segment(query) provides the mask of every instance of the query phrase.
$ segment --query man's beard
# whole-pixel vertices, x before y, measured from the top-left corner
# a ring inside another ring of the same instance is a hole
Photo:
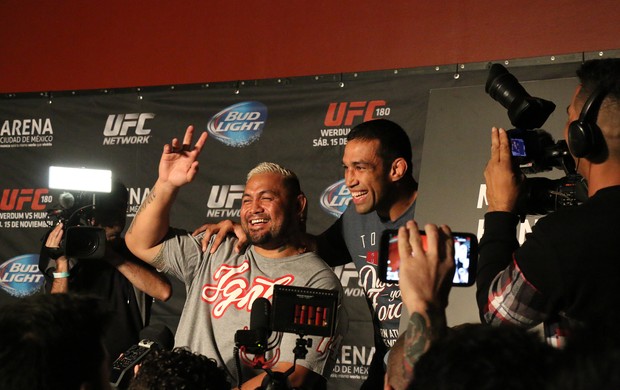
[[[261,234],[257,233],[253,234],[247,230],[246,235],[250,244],[257,246],[262,246],[260,245],[266,244],[273,240],[273,235],[271,231],[270,231],[265,234]]]
[[[288,240],[289,235],[284,232],[293,232],[290,228],[290,218],[283,221],[281,226],[275,230],[271,228],[266,232],[252,232],[249,228],[249,224],[242,225],[249,243],[255,246],[275,248],[284,245]]]

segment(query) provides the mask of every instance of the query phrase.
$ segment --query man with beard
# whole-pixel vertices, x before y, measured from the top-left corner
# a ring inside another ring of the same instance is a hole
[[[301,244],[302,222],[307,200],[294,173],[273,163],[262,163],[248,173],[240,214],[243,229],[250,244],[243,252],[236,253],[237,238],[229,237],[212,253],[201,249],[201,236],[195,237],[185,231],[169,227],[170,211],[179,189],[193,180],[198,170],[198,158],[208,134],[203,133],[192,148],[193,126],[187,128],[182,144],[176,137],[169,146],[165,144],[159,166],[159,177],[150,193],[141,206],[126,236],[127,246],[138,257],[162,271],[173,274],[186,284],[187,297],[175,338],[176,347],[188,347],[193,351],[214,359],[240,387],[254,389],[260,386],[265,374],[247,367],[242,367],[242,378],[238,377],[233,352],[235,348],[235,331],[246,328],[250,323],[250,310],[255,299],[261,297],[270,299],[276,284],[335,290],[342,296],[342,288],[338,279],[328,266],[314,253],[310,252]],[[339,337],[338,328],[333,338],[311,337],[312,345],[305,359],[298,361],[289,379],[292,387],[323,388],[335,362]],[[265,352],[265,360],[274,363],[272,371],[283,372],[293,366],[292,359],[297,337],[289,333],[275,336],[281,340],[273,350]],[[251,378],[244,383],[243,378]]]

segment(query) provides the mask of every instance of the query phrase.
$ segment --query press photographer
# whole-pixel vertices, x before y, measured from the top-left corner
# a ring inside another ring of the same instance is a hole
[[[47,293],[61,293],[72,292],[97,296],[102,299],[105,308],[113,312],[112,321],[105,336],[105,343],[109,353],[110,363],[121,353],[139,341],[139,332],[149,323],[150,309],[153,298],[165,301],[171,296],[171,284],[165,276],[137,259],[129,252],[121,235],[125,227],[128,196],[126,187],[118,181],[113,181],[111,193],[99,193],[93,196],[66,195],[60,198],[61,207],[49,213],[59,218],[58,223],[45,235],[38,268],[45,274],[45,289]],[[62,240],[66,234],[68,239]]]
[[[620,281],[620,263],[617,259],[616,242],[620,234],[620,60],[614,59],[585,61],[577,72],[580,81],[568,106],[568,119],[564,131],[565,142],[575,167],[574,173],[582,176],[587,185],[587,198],[583,203],[558,209],[540,219],[520,247],[516,237],[516,227],[519,220],[518,200],[523,186],[523,172],[515,168],[516,157],[511,153],[512,139],[504,129],[493,128],[491,136],[491,156],[484,173],[487,186],[488,211],[485,215],[484,232],[479,245],[479,268],[477,276],[477,301],[482,321],[490,324],[513,323],[528,327],[544,323],[544,331],[548,342],[555,346],[561,346],[570,329],[586,319],[597,318],[613,310],[618,297],[617,285]],[[570,160],[562,159],[570,173]],[[504,93],[499,89],[493,95],[500,96]]]

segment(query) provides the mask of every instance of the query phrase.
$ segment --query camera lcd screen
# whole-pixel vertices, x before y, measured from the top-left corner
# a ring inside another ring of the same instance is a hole
[[[513,156],[518,157],[526,157],[527,155],[526,150],[525,143],[524,139],[520,138],[512,138],[510,139],[511,145],[511,152]]]
[[[477,261],[477,239],[475,235],[470,233],[453,233],[454,243],[454,250],[455,271],[452,283],[455,286],[469,286],[474,285]],[[388,230],[383,233],[379,257],[380,255],[379,267],[380,277],[384,282],[395,283],[399,282],[399,273],[401,260],[398,251],[397,230]],[[427,245],[427,237],[424,231],[420,231],[423,247],[426,251]]]

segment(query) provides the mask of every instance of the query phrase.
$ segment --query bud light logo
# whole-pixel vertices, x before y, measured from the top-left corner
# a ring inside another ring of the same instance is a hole
[[[212,117],[207,126],[208,132],[219,141],[229,146],[238,147],[243,147],[247,146],[260,138],[267,119],[267,108],[264,104],[254,101],[237,103],[221,111]]]
[[[10,259],[0,266],[0,287],[9,294],[15,297],[22,297],[31,295],[40,290],[44,282],[44,276],[39,270],[38,266],[39,258],[39,254],[26,254]]]
[[[323,209],[333,216],[338,217],[345,211],[352,197],[348,188],[347,188],[343,179],[333,184],[326,189],[321,196],[320,203]]]

